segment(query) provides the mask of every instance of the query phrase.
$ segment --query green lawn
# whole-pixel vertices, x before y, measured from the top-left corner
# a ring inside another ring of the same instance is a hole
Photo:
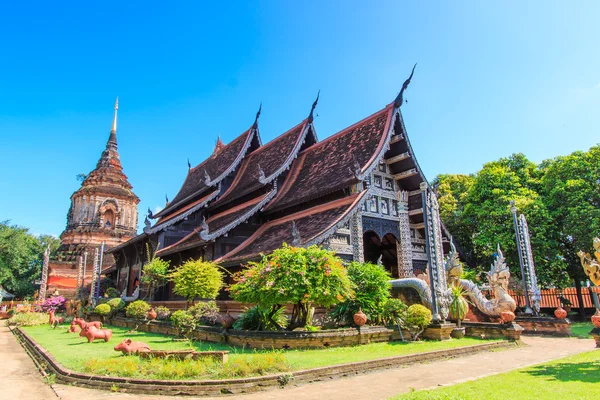
[[[409,354],[460,347],[492,342],[474,338],[467,338],[442,342],[428,341],[409,343],[394,342],[388,343],[375,343],[361,346],[341,347],[322,349],[265,351],[237,348],[221,344],[204,342],[174,342],[170,336],[145,332],[129,333],[126,328],[110,327],[113,331],[113,336],[110,342],[97,341],[89,344],[86,339],[75,334],[66,332],[66,327],[60,327],[53,330],[47,325],[23,328],[34,340],[47,350],[64,366],[75,371],[118,376],[137,377],[153,377],[159,379],[209,379],[231,377],[239,377],[305,369]],[[157,359],[152,362],[133,356],[122,356],[120,352],[115,352],[112,348],[126,338],[146,342],[153,349],[186,349],[192,346],[200,351],[213,350],[230,350],[229,362],[225,368],[218,365],[207,365],[205,361],[193,363],[185,362],[175,362],[161,370]]]
[[[572,356],[555,361],[481,379],[438,389],[414,392],[394,397],[395,400],[452,400],[469,400],[473,399],[500,400],[558,399],[563,400],[592,399],[600,399],[600,350],[593,351]]]
[[[587,322],[583,323],[579,322],[577,323],[572,323],[571,326],[571,330],[572,332],[575,337],[588,339],[592,337],[588,333],[593,329],[593,325],[591,322]]]

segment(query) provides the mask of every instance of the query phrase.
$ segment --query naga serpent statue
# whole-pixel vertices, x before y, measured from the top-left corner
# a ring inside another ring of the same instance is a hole
[[[580,258],[582,267],[583,267],[585,273],[589,278],[596,286],[600,286],[600,238],[597,237],[593,239],[594,254],[596,259],[594,260],[588,253],[581,251],[577,253]]]
[[[490,271],[486,273],[489,285],[493,293],[493,299],[489,300],[483,295],[478,287],[473,281],[459,278],[462,273],[462,266],[458,260],[456,253],[449,255],[446,270],[449,275],[448,281],[451,283],[459,281],[471,301],[476,308],[488,316],[493,317],[500,317],[502,311],[508,311],[514,312],[516,308],[516,301],[509,295],[507,290],[510,277],[510,272],[502,252],[498,243],[496,258],[491,266]]]
[[[469,280],[461,279],[463,270],[462,265],[458,258],[458,254],[454,246],[451,241],[451,251],[446,260],[445,267],[449,286],[460,284],[475,307],[485,314],[492,317],[499,317],[501,312],[506,311],[514,312],[516,308],[516,302],[507,292],[508,283],[510,278],[510,273],[499,245],[497,248],[497,255],[495,260],[487,274],[489,284],[493,292],[494,298],[490,300],[486,298],[475,283]],[[417,292],[423,305],[431,309],[432,301],[431,291],[429,285],[424,280],[417,278],[405,278],[390,281],[393,289],[412,289]]]

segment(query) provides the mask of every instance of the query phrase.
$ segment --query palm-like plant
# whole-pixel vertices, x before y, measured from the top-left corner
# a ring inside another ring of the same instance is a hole
[[[452,285],[451,288],[451,302],[449,306],[449,310],[452,316],[454,316],[457,320],[457,327],[461,329],[461,322],[465,317],[468,311],[468,303],[464,296],[467,293],[461,285]]]

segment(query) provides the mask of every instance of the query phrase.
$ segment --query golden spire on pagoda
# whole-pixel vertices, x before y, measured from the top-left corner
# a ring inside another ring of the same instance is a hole
[[[111,131],[114,132],[116,132],[117,126],[117,120],[118,102],[118,96],[117,96],[114,108],[114,117]]]

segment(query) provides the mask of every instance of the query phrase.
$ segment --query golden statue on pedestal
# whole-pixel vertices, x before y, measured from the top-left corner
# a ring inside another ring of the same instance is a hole
[[[588,253],[581,251],[577,253],[580,258],[584,271],[589,278],[596,286],[600,286],[600,238],[596,237],[593,241],[594,252],[595,260]]]

